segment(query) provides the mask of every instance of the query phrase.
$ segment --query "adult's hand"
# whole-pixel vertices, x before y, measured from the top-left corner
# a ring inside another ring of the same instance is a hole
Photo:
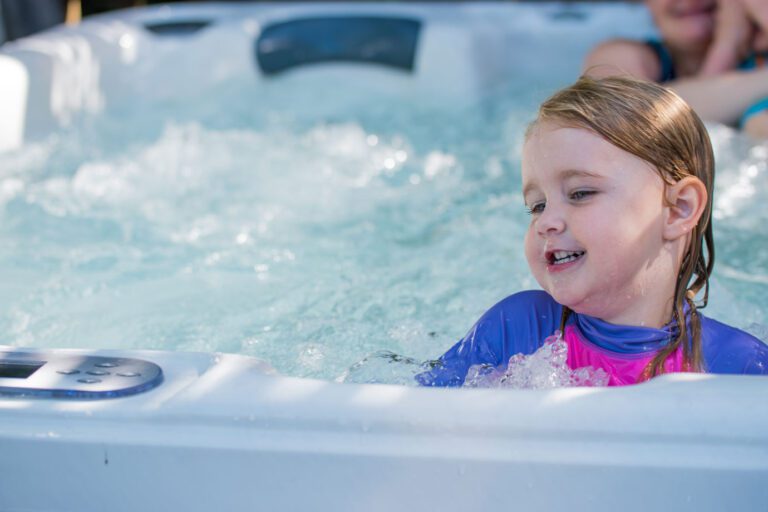
[[[765,0],[719,0],[715,20],[715,27],[713,39],[700,70],[697,74],[704,77],[717,75],[736,68],[753,50],[756,30],[756,26],[752,18],[751,7],[746,6],[746,2],[765,3]]]
[[[720,0],[723,1],[740,2],[746,12],[748,17],[755,26],[756,32],[752,47],[756,51],[768,51],[768,3],[764,0]]]

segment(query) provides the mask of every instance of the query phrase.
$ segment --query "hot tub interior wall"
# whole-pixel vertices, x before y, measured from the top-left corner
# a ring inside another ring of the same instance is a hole
[[[265,77],[257,67],[253,44],[264,27],[297,17],[362,15],[400,17],[422,21],[413,74],[361,64],[334,64],[347,80],[367,80],[390,94],[419,98],[425,101],[472,102],[492,88],[523,76],[533,88],[548,85],[540,77],[556,75],[565,83],[579,74],[580,55],[609,31],[632,37],[652,34],[651,25],[640,5],[605,6],[598,11],[574,4],[455,4],[378,6],[372,3],[298,7],[289,5],[209,6],[186,6],[182,9],[155,8],[94,17],[73,28],[62,27],[5,45],[0,58],[0,150],[13,149],[30,140],[38,139],[54,130],[71,126],[77,119],[138,103],[195,98],[227,81],[249,80],[255,89],[282,87],[289,81],[312,81],[317,73],[317,65],[290,71],[276,77]],[[170,21],[199,24],[202,28],[189,34],[155,34],[146,27]]]

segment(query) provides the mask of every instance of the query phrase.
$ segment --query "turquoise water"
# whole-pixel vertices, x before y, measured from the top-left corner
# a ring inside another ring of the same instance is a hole
[[[436,103],[427,98],[398,98],[358,85],[340,93],[339,86],[254,91],[252,84],[233,83],[186,103],[133,104],[96,119],[82,119],[70,129],[0,157],[0,343],[18,346],[128,348],[234,352],[264,358],[285,374],[335,379],[361,366],[383,372],[382,380],[398,381],[387,373],[390,361],[405,367],[437,356],[461,336],[484,310],[509,293],[536,286],[525,265],[521,243],[527,220],[520,196],[519,154],[522,132],[540,100],[562,83],[547,83],[535,88],[503,84],[482,100]],[[741,138],[725,127],[711,127],[720,163],[717,198],[717,263],[709,315],[766,337],[768,276],[768,225],[767,146]],[[381,350],[391,351],[388,357],[367,357]]]

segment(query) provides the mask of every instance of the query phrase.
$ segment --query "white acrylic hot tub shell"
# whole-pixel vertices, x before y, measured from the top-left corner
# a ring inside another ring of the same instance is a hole
[[[537,391],[408,388],[399,386],[342,384],[277,376],[260,361],[242,356],[182,353],[97,351],[96,355],[131,355],[162,365],[167,380],[158,388],[137,397],[98,401],[0,399],[0,511],[102,511],[107,503],[111,510],[310,510],[353,511],[506,509],[513,510],[764,510],[768,499],[768,379],[760,377],[677,374],[629,388],[578,388]]]
[[[732,376],[674,375],[623,389],[563,389],[548,391],[453,390],[341,384],[277,376],[258,360],[236,355],[103,351],[96,354],[140,357],[162,365],[167,380],[157,389],[135,397],[100,401],[0,399],[0,512],[282,510],[291,511],[644,510],[768,510],[768,378]],[[394,13],[422,17],[426,23],[415,77],[363,68],[354,72],[404,94],[433,94],[470,102],[501,77],[518,72],[535,84],[540,70],[554,66],[565,76],[576,76],[580,60],[556,61],[565,45],[583,51],[605,36],[613,16],[626,20],[626,9],[639,14],[640,6],[592,6],[586,21],[552,25],[550,14],[583,7],[563,4],[513,5],[501,4],[218,4],[132,10],[100,17],[74,28],[61,28],[2,47],[0,60],[0,150],[9,150],[70,125],[80,116],[95,115],[146,96],[149,100],[202,92],[220,82],[245,77],[259,87],[263,80],[253,69],[252,43],[263,23],[310,13]],[[188,38],[181,54],[179,42],[151,36],[138,25],[147,20],[193,19],[208,15],[217,22],[203,33]],[[615,33],[638,36],[648,32],[648,19],[615,25]],[[301,70],[285,80],[301,79]]]
[[[361,80],[400,95],[414,95],[428,101],[473,102],[511,77],[526,80],[536,89],[541,75],[560,75],[569,80],[578,75],[583,54],[597,42],[609,36],[645,37],[653,32],[652,23],[640,4],[601,5],[548,3],[354,3],[221,3],[211,4],[187,4],[126,10],[93,17],[74,27],[63,26],[1,46],[0,53],[0,151],[17,148],[26,141],[33,141],[58,129],[72,126],[77,119],[144,101],[193,98],[222,83],[233,80],[250,80],[254,87],[282,87],[288,80],[313,80],[313,66],[287,73],[278,80],[265,79],[255,67],[254,44],[263,26],[304,16],[383,15],[401,16],[423,20],[413,74],[394,72],[374,66],[337,65],[346,80]],[[190,36],[166,37],[155,35],[144,29],[143,24],[175,21],[211,21],[208,27]]]

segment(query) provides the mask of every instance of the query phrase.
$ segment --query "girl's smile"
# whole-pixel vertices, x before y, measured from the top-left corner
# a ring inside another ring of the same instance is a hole
[[[548,250],[545,255],[547,262],[547,270],[550,272],[561,272],[572,268],[583,261],[586,252],[582,250],[572,251],[574,250]]]
[[[525,238],[526,255],[533,274],[541,286],[559,302],[577,312],[591,315],[613,323],[662,326],[669,320],[670,302],[679,265],[678,254],[664,237],[665,183],[649,163],[612,145],[601,137],[586,129],[564,127],[544,122],[534,128],[524,146],[522,171],[525,203],[531,215],[531,222]]]

